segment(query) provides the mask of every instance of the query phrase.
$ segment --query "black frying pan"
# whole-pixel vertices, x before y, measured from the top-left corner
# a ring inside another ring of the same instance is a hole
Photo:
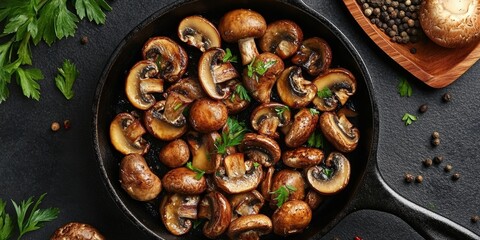
[[[186,16],[200,14],[213,21],[229,10],[237,8],[250,8],[259,12],[270,22],[277,19],[292,19],[303,28],[305,38],[319,36],[328,41],[333,51],[333,67],[339,66],[349,69],[357,78],[358,86],[354,101],[360,114],[356,123],[361,133],[361,140],[357,150],[348,155],[352,166],[352,173],[349,185],[339,194],[329,198],[315,212],[310,226],[300,235],[296,235],[294,239],[319,239],[347,215],[352,212],[361,209],[375,209],[391,213],[403,219],[424,237],[438,239],[480,239],[480,237],[463,227],[445,218],[416,205],[405,199],[391,189],[382,178],[377,166],[376,151],[378,139],[378,113],[369,74],[362,59],[349,41],[334,25],[318,13],[312,10],[299,0],[228,0],[218,1],[200,0],[188,1],[182,0],[155,13],[138,26],[121,42],[108,63],[98,84],[93,108],[94,114],[94,143],[101,172],[108,190],[117,204],[133,223],[148,234],[160,239],[204,239],[200,232],[195,231],[182,237],[176,237],[168,233],[163,226],[158,215],[158,206],[154,203],[143,203],[135,201],[121,189],[118,179],[118,164],[122,156],[111,147],[109,136],[109,124],[118,112],[133,110],[124,96],[124,80],[127,72],[141,57],[141,48],[148,38],[155,36],[168,36],[177,40],[176,33],[177,24]],[[156,165],[153,160],[154,149],[145,156],[150,165]],[[279,239],[278,236],[270,235],[267,239]],[[157,171],[162,172],[161,168]]]

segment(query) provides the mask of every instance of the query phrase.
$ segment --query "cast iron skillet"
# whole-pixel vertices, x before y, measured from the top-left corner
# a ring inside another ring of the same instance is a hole
[[[112,148],[109,138],[109,124],[118,112],[133,110],[124,96],[124,81],[127,71],[139,60],[142,46],[152,36],[168,36],[179,41],[175,34],[178,23],[186,16],[200,14],[214,21],[229,10],[239,8],[250,8],[259,12],[270,22],[277,19],[291,19],[298,23],[303,29],[305,37],[319,36],[328,41],[333,51],[332,67],[340,66],[348,69],[356,76],[358,85],[354,100],[359,113],[357,125],[361,133],[360,146],[352,153],[347,155],[352,165],[352,173],[349,185],[339,194],[330,198],[316,210],[310,226],[300,235],[296,235],[294,239],[319,239],[348,214],[359,209],[374,209],[389,212],[402,218],[424,237],[438,239],[479,239],[480,237],[463,227],[443,217],[431,212],[408,201],[392,190],[383,180],[377,167],[376,152],[378,137],[378,113],[369,74],[362,59],[349,41],[335,26],[321,15],[308,7],[300,0],[226,0],[213,2],[208,0],[196,0],[190,1],[182,0],[155,13],[134,29],[119,45],[106,66],[97,88],[94,104],[94,145],[99,163],[100,170],[107,188],[114,200],[125,214],[137,226],[148,234],[160,239],[204,239],[199,230],[182,237],[176,237],[168,233],[163,226],[158,215],[158,207],[156,203],[140,203],[129,197],[120,186],[118,174],[119,170],[118,164],[122,156]],[[146,156],[148,162],[159,173],[165,170],[155,168],[159,165],[153,161],[156,150],[152,149]],[[267,239],[279,239],[278,236],[270,235]]]

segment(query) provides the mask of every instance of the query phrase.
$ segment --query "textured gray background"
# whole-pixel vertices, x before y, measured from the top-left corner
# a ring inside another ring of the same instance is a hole
[[[82,221],[96,226],[110,239],[142,239],[147,238],[125,218],[108,195],[101,181],[93,149],[91,130],[92,114],[91,109],[96,85],[104,66],[117,45],[126,34],[149,15],[175,1],[138,0],[134,1],[118,0],[110,2],[114,10],[108,13],[106,25],[100,26],[82,21],[75,37],[60,41],[49,47],[42,44],[33,48],[35,66],[43,70],[46,79],[41,82],[42,94],[40,102],[26,99],[17,85],[10,84],[11,95],[7,102],[0,105],[0,198],[19,201],[33,195],[48,194],[42,206],[54,206],[62,209],[59,218],[38,231],[29,235],[24,239],[47,239],[57,227],[71,221]],[[433,89],[420,82],[394,62],[373,43],[349,14],[342,1],[316,1],[310,0],[305,2],[335,24],[350,40],[364,59],[371,74],[380,116],[380,136],[378,150],[378,162],[381,173],[388,184],[401,195],[414,202],[454,221],[480,235],[480,223],[472,224],[469,217],[480,212],[480,174],[479,153],[480,141],[479,88],[480,64],[476,64],[453,84],[443,89]],[[407,239],[420,238],[404,221],[392,215],[370,210],[362,210],[349,216],[327,235],[326,240],[338,235],[343,239],[352,239],[357,235],[367,239]],[[53,79],[64,58],[71,59],[79,67],[80,75],[74,86],[75,97],[68,102],[56,88]],[[419,117],[418,121],[408,127],[404,127],[401,117],[405,112],[416,113],[418,106],[424,103],[429,103],[429,111]],[[413,87],[413,97],[401,98],[395,88],[402,76],[409,79]],[[425,158],[443,154],[445,159],[441,167],[424,168],[420,162]],[[69,118],[72,124],[71,130],[52,133],[49,128],[52,121],[62,121]],[[402,175],[406,172],[424,175],[423,184],[404,184]],[[436,148],[431,148],[429,142],[433,130],[439,131],[442,137],[442,144]],[[449,103],[443,103],[440,96],[449,91],[454,99]],[[453,164],[453,172],[449,174],[442,172],[446,162]],[[450,181],[450,174],[457,171],[462,175],[458,182]],[[89,44],[80,46],[79,39],[84,35],[89,37]]]

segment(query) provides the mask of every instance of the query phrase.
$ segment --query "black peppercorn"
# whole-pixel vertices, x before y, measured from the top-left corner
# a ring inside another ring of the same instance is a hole
[[[458,173],[454,173],[456,174],[453,174],[451,178],[452,178],[453,181],[457,181],[460,177],[460,174]]]
[[[446,172],[450,172],[452,169],[453,168],[452,165],[448,164],[444,167],[444,171]]]
[[[427,112],[428,108],[428,105],[426,104],[422,104],[419,108],[419,110],[417,110],[421,113],[423,113]]]
[[[423,182],[423,176],[419,175],[415,178],[415,180],[418,184],[419,183]]]
[[[83,38],[82,36],[80,41],[82,45],[86,45],[89,41],[89,40],[87,36],[83,36]]]
[[[432,164],[432,159],[428,158],[423,161],[423,165],[426,167],[430,167]]]
[[[413,182],[414,178],[414,176],[412,174],[406,173],[404,177],[405,182],[409,183]]]
[[[433,158],[433,162],[436,164],[440,164],[443,160],[443,156],[436,156]]]
[[[445,102],[449,102],[453,99],[452,98],[451,94],[447,92],[448,93],[446,93],[442,96],[442,100]]]

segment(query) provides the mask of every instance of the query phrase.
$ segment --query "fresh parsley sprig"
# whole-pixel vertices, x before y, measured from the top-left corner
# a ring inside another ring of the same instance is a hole
[[[70,100],[74,96],[73,85],[79,73],[75,65],[67,59],[63,63],[62,67],[58,69],[58,73],[56,77],[55,78],[55,82],[58,89],[62,92],[66,99]]]
[[[228,62],[237,63],[238,60],[236,55],[233,55],[230,49],[226,47],[225,54],[222,60],[224,63]]]
[[[265,62],[261,61],[256,61],[256,58],[254,58],[247,66],[247,73],[248,77],[252,78],[253,77],[257,80],[258,80],[258,76],[263,76],[267,71],[270,68],[277,63],[276,62],[275,60],[270,60]]]
[[[223,132],[222,130],[221,138],[220,138],[216,140],[214,145],[216,148],[218,154],[225,154],[228,148],[234,146],[239,145],[243,139],[247,129],[244,122],[240,122],[236,119],[232,118],[228,117],[230,118],[227,118],[227,126]]]
[[[14,80],[20,85],[25,96],[36,100],[40,100],[40,86],[38,81],[44,79],[41,69],[30,67],[33,63],[31,50],[32,44],[37,45],[42,40],[50,46],[56,41],[75,35],[78,21],[86,17],[91,21],[95,21],[98,25],[105,23],[105,15],[104,11],[110,11],[111,7],[103,0],[73,0],[76,12],[76,14],[72,12],[66,0],[33,0],[29,1],[21,0],[2,0],[0,4],[0,48],[0,104],[9,98],[9,92],[8,85]]]
[[[307,146],[317,148],[323,148],[324,144],[324,139],[322,133],[317,130],[316,129],[310,136],[307,141]]]
[[[414,115],[407,113],[405,113],[402,118],[402,121],[404,121],[406,126],[410,125],[411,124],[415,121],[417,121],[417,117]]]
[[[289,111],[290,110],[288,106],[284,105],[284,106],[275,107],[274,109],[278,116],[279,115],[284,115],[282,114],[286,111]]]
[[[277,202],[276,206],[280,208],[288,199],[290,194],[298,189],[290,185],[283,185],[273,192],[269,193],[272,194],[276,197],[272,198],[277,201]]]
[[[235,88],[235,92],[241,100],[244,100],[250,102],[251,100],[250,96],[249,96],[248,92],[245,87],[241,84],[237,84]],[[232,94],[231,97],[231,101],[234,101],[235,95],[236,94]]]
[[[408,79],[402,78],[401,77],[400,82],[397,87],[398,93],[399,93],[401,97],[409,97],[411,96],[413,91],[412,88],[407,80]]]
[[[33,197],[31,197],[26,200],[22,201],[18,204],[12,200],[13,205],[17,216],[18,236],[17,240],[22,238],[26,233],[31,232],[37,230],[42,227],[42,223],[48,222],[53,220],[57,218],[59,212],[58,208],[39,209],[39,206],[44,198],[46,194],[42,194],[34,204]],[[14,228],[13,221],[7,213],[5,207],[7,203],[0,199],[0,240],[5,240],[9,239]]]
[[[332,169],[324,167],[322,171],[322,172],[326,177],[326,179],[330,179],[333,174],[334,171]]]
[[[195,172],[196,173],[195,178],[196,180],[200,180],[205,173],[206,172],[202,170],[193,166],[192,163],[193,162],[187,162],[186,167],[191,170]]]
[[[327,87],[326,87],[322,89],[317,91],[317,96],[320,98],[328,98],[332,96],[333,94],[331,90]]]

